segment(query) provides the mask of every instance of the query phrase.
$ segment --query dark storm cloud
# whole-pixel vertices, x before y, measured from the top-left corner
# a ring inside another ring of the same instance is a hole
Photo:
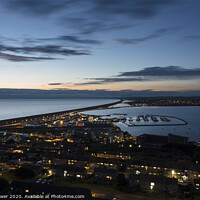
[[[34,46],[24,46],[20,47],[14,46],[8,46],[0,44],[0,58],[3,59],[11,61],[31,61],[48,60],[52,60],[56,58],[46,57],[41,57],[39,56],[31,57],[28,55],[37,54],[45,54],[49,56],[61,55],[62,56],[70,56],[75,55],[73,56],[86,55],[90,55],[89,51],[87,50],[82,50],[68,49],[64,47],[58,45],[54,45]],[[19,53],[27,55],[28,56],[17,55],[13,55],[13,53]],[[6,52],[11,52],[11,54],[9,53]]]
[[[192,69],[188,69],[178,66],[168,66],[166,67],[153,67],[145,68],[141,70],[137,71],[122,72],[118,75],[110,78],[87,78],[89,81],[81,83],[77,83],[74,85],[82,85],[101,84],[125,82],[145,82],[152,81],[173,80],[191,80],[195,79],[200,78],[200,68]]]
[[[125,45],[130,44],[135,44],[143,42],[149,40],[153,39],[158,38],[167,34],[168,34],[173,31],[177,30],[179,28],[168,28],[164,29],[161,29],[157,30],[153,33],[147,36],[138,38],[120,39],[116,39],[116,41],[120,43]]]
[[[67,88],[65,89],[50,90],[28,89],[1,89],[0,87],[0,99],[21,99],[19,98],[27,99],[25,98],[34,99],[40,98],[47,99],[53,99],[82,98],[80,99],[87,98],[126,98],[124,97],[147,96],[200,96],[200,91],[152,91],[151,89],[147,90],[136,91],[132,90],[109,91],[105,90],[71,90]]]
[[[156,77],[154,76],[161,77],[159,76],[165,77],[169,77],[167,78],[173,77],[177,77],[177,79],[182,78],[191,77],[192,80],[195,77],[199,77],[200,75],[200,68],[192,69],[188,69],[178,66],[173,66],[161,67],[157,66],[159,67],[154,67],[144,68],[143,70],[137,71],[124,72],[119,75],[121,78],[121,76],[125,77],[136,76],[151,76]]]
[[[54,60],[54,58],[44,57],[36,57],[24,56],[20,56],[11,54],[3,53],[0,52],[0,59],[2,59],[14,62],[20,62],[31,61],[35,61],[50,60]]]

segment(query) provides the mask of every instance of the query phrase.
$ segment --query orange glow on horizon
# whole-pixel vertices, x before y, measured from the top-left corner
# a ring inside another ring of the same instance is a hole
[[[115,83],[103,84],[99,84],[89,85],[91,84],[85,85],[72,85],[74,84],[68,85],[54,85],[42,84],[44,85],[38,84],[34,84],[36,85],[30,84],[23,84],[12,86],[14,85],[9,85],[9,87],[2,87],[0,84],[0,88],[5,89],[26,89],[53,90],[92,90],[90,91],[101,90],[114,91],[127,90],[140,91],[144,90],[161,91],[193,91],[200,90],[200,85],[196,83],[199,81],[187,81],[181,80],[183,81],[170,81],[140,82],[129,82]]]

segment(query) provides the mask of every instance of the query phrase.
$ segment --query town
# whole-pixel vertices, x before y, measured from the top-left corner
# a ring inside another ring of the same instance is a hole
[[[139,97],[134,98],[134,100],[130,98],[127,98],[130,100],[129,104],[133,106],[199,106],[200,104],[200,99],[197,95],[197,97],[193,96],[195,97],[141,97],[143,98]]]
[[[113,123],[116,119],[103,119],[97,116],[83,114],[79,112],[68,112],[56,118],[41,118],[40,120],[24,121],[20,123],[0,127],[0,181],[4,183],[1,189],[1,193],[9,194],[30,195],[58,195],[65,194],[68,188],[71,195],[83,195],[87,199],[93,198],[108,199],[118,198],[119,199],[132,199],[135,195],[158,199],[190,199],[199,198],[200,192],[200,144],[197,142],[190,142],[189,138],[181,136],[170,134],[166,136],[143,134],[137,137],[122,131]]]

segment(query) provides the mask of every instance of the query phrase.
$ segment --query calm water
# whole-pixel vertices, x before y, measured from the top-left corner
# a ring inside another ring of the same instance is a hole
[[[68,110],[81,108],[105,104],[115,102],[118,100],[114,99],[82,99],[84,100],[76,99],[0,99],[0,120],[13,118],[27,116],[46,113],[63,111]]]
[[[163,115],[181,118],[182,119],[188,122],[188,125],[178,126],[152,126],[128,127],[122,123],[116,123],[116,125],[120,127],[122,131],[127,131],[133,135],[140,135],[145,133],[149,134],[153,134],[166,135],[169,133],[171,133],[184,136],[188,136],[190,140],[200,141],[200,106],[190,106],[178,107],[174,106],[172,107],[168,106],[170,107],[133,107],[121,108],[104,110],[100,110],[84,112],[84,113],[98,115],[107,115],[115,113],[126,114],[127,114],[126,117],[133,117],[139,115]]]
[[[157,134],[166,135],[169,133],[185,136],[189,136],[190,140],[200,141],[200,106],[189,106],[187,107],[128,107],[113,109],[88,111],[87,114],[101,115],[117,113],[123,114],[127,114],[126,117],[131,117],[139,115],[165,115],[180,118],[188,122],[188,125],[180,126],[172,126],[152,127],[148,126],[136,127],[128,127],[121,123],[116,123],[123,131],[127,131],[133,135],[138,135],[146,133],[151,134]],[[115,102],[118,100],[114,99],[82,99],[84,100],[76,99],[15,99],[0,99],[0,120],[18,117],[28,116],[32,115],[48,113],[80,108],[105,104]]]

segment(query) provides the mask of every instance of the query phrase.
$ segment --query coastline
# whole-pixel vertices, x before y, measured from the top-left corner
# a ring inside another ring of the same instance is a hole
[[[101,105],[86,107],[75,109],[68,110],[56,112],[47,113],[35,115],[26,116],[22,117],[12,118],[8,119],[0,120],[0,127],[6,126],[10,124],[11,125],[16,123],[38,120],[42,118],[46,118],[57,117],[60,115],[64,115],[71,112],[79,112],[91,110],[98,109],[102,109],[122,102],[124,100],[118,100],[118,101],[111,103]]]

